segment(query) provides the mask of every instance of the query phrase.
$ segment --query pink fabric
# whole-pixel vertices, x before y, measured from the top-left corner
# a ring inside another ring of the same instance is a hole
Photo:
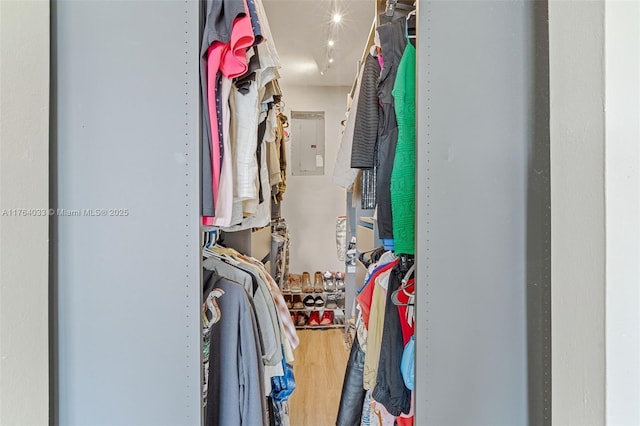
[[[380,403],[372,399],[371,402],[371,416],[374,418],[372,422],[379,426],[394,426],[397,418],[390,414],[384,406]]]
[[[212,182],[214,206],[218,198],[220,171],[220,163],[219,132],[216,99],[216,78],[227,44],[216,41],[212,43],[208,50],[207,67],[208,67],[207,74],[208,83],[207,94],[207,100],[209,108],[209,117],[211,133],[211,151],[212,173]]]
[[[221,73],[229,78],[234,78],[243,75],[248,69],[246,50],[253,45],[255,39],[252,27],[247,5],[245,0],[245,15],[237,18],[234,22],[232,30],[231,39],[220,66]]]
[[[216,103],[216,78],[219,71],[226,77],[230,79],[244,74],[248,67],[246,53],[246,49],[254,43],[254,36],[247,5],[244,0],[245,14],[236,18],[233,24],[231,38],[229,44],[216,41],[209,46],[207,60],[207,100],[209,108],[209,116],[211,135],[212,184],[214,205],[218,208],[221,171],[219,130]],[[209,226],[216,224],[215,217],[203,216],[202,225]],[[229,130],[228,125],[221,132],[228,134]],[[225,180],[224,185],[233,184]],[[230,122],[225,119],[225,123]]]

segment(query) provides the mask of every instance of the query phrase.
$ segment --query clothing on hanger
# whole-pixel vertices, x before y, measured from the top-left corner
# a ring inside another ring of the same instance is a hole
[[[238,284],[211,273],[205,285],[218,290],[222,294],[217,301],[221,314],[219,321],[211,326],[210,337],[210,353],[209,357],[207,402],[204,425],[209,426],[223,426],[237,424],[253,424],[268,425],[266,402],[263,393],[264,385],[263,366],[260,355],[260,346],[255,315],[246,290]],[[225,356],[222,352],[235,352]],[[242,405],[237,403],[243,401]]]
[[[271,116],[269,130],[265,122],[268,112],[280,99],[282,95],[278,82],[280,62],[263,5],[261,0],[226,0],[220,1],[206,0],[206,15],[201,48],[201,83],[203,96],[202,201],[202,224],[222,227],[230,231],[266,226],[270,218],[269,209],[271,194],[271,185],[264,185],[268,143],[275,141],[278,125],[277,117]],[[281,167],[278,173],[281,177],[277,184],[281,199],[284,188],[284,174]],[[282,156],[283,150],[271,149],[277,158]]]

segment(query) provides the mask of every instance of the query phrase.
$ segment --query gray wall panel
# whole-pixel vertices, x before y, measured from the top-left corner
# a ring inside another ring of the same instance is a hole
[[[200,297],[198,161],[199,120],[198,107],[198,3],[173,1],[59,1],[54,4],[54,20],[56,65],[53,72],[56,100],[57,208],[80,210],[80,216],[58,216],[57,269],[58,298],[59,424],[150,425],[193,425],[200,424],[200,342],[199,305]],[[128,216],[86,216],[82,209],[128,209]]]
[[[530,80],[532,75],[531,20],[530,3],[518,1],[421,1],[419,11],[418,96],[418,272],[416,425],[519,425],[528,423],[527,402],[526,289],[527,179],[532,91]]]

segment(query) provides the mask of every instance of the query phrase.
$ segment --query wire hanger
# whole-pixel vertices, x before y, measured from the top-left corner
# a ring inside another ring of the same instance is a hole
[[[412,16],[416,16],[416,9],[414,9],[407,14],[405,21],[405,35],[407,39],[416,39],[416,35],[410,35],[409,32],[409,21]]]
[[[412,8],[410,5],[402,3],[397,0],[387,0],[385,12],[386,17],[393,17],[396,10],[396,9],[407,10]]]
[[[399,287],[399,288],[394,291],[391,296],[391,299],[394,304],[398,306],[412,306],[413,304],[411,300],[412,296],[414,296],[414,293],[408,291],[408,288],[415,285],[415,280],[411,281],[411,277],[415,269],[415,263],[409,269],[403,278]],[[399,296],[401,292],[410,298],[409,303],[404,303],[399,300]]]

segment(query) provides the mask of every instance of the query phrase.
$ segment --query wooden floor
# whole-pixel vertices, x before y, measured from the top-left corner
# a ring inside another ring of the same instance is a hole
[[[344,330],[340,329],[332,330],[298,330],[300,344],[295,352],[294,373],[296,384],[296,388],[290,399],[290,426],[330,426],[335,425],[348,354],[347,348],[344,342]]]

